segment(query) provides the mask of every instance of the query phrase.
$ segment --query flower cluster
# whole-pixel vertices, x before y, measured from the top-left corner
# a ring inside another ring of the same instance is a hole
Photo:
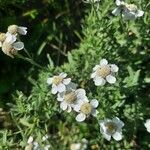
[[[60,107],[61,109],[70,113],[72,110],[78,113],[76,117],[76,121],[81,122],[83,121],[90,116],[98,117],[97,116],[98,113],[97,108],[99,104],[98,100],[95,99],[89,100],[84,89],[80,88],[77,89],[77,87],[75,83],[71,82],[71,78],[67,78],[67,74],[65,73],[61,73],[57,76],[54,76],[47,79],[47,83],[48,85],[52,85],[52,89],[51,90],[52,94],[57,94],[57,99],[60,103]],[[115,73],[118,72],[119,68],[114,64],[109,64],[107,60],[106,59],[102,59],[99,65],[97,65],[93,68],[93,72],[91,75],[91,79],[92,77],[96,86],[105,85],[106,81],[110,83],[110,84],[114,84],[116,82]],[[122,128],[125,124],[117,117],[116,117],[111,120],[112,119],[107,119],[99,121],[100,126],[100,130],[103,135],[107,140],[111,140],[111,136],[116,140],[118,141],[122,139]]]
[[[4,53],[5,54],[13,58],[14,58],[14,57],[17,53],[17,51],[22,50],[24,47],[24,43],[20,41],[19,36],[20,35],[26,35],[27,33],[27,29],[26,27],[22,27],[15,25],[10,25],[7,30],[7,33],[0,33],[0,46],[2,49],[2,50]]]
[[[112,12],[112,15],[113,13],[116,17],[117,16],[121,14],[124,19],[127,20],[134,20],[139,17],[143,16],[144,12],[145,11],[139,10],[137,6],[133,4],[128,4],[121,0],[116,0],[117,9],[116,7]]]

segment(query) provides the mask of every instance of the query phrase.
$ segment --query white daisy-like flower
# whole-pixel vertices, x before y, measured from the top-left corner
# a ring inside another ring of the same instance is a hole
[[[69,85],[70,81],[71,83],[71,78],[67,78],[66,79],[67,75],[66,73],[61,73],[57,76],[54,76],[50,78],[47,79],[47,84],[51,85],[52,83],[52,91],[51,89],[52,94],[60,93],[66,91],[66,86]]]
[[[108,61],[106,59],[102,59],[100,62],[100,64],[95,66],[93,69],[93,73],[91,74],[91,78],[93,78],[93,80],[96,86],[101,86],[105,85],[106,81],[110,83],[110,84],[114,84],[116,82],[115,73],[118,72],[119,68],[118,69],[117,65],[113,64],[108,64]]]
[[[100,132],[103,134],[104,138],[108,140],[109,141],[110,141],[112,136],[116,141],[120,141],[122,138],[122,128],[124,125],[124,123],[117,117],[116,117],[114,118],[111,120],[112,119],[107,119],[100,121],[99,122],[100,128]]]
[[[13,35],[18,35],[16,34],[25,35],[27,34],[27,27],[24,27],[16,25],[10,25],[8,28],[8,33],[12,34]]]
[[[58,93],[58,95],[57,100],[61,102],[60,104],[60,108],[63,110],[67,110],[67,112],[71,112],[72,108],[74,108],[78,102],[79,101],[87,99],[85,90],[84,89],[80,89],[74,90],[75,89],[70,89],[61,93]]]
[[[113,15],[117,16],[121,14],[124,19],[127,20],[134,20],[139,17],[143,16],[144,12],[144,11],[138,9],[136,5],[132,4],[128,4],[121,0],[116,0],[117,9],[116,7],[112,12]]]
[[[144,124],[144,125],[149,133],[150,133],[150,119],[147,119],[145,123]]]
[[[7,55],[13,58],[14,58],[14,57],[17,53],[19,51],[23,49],[24,47],[24,43],[19,41],[17,43],[16,40],[15,36],[10,36],[12,37],[9,36],[7,37],[6,38],[2,45],[2,51]]]
[[[89,100],[87,99],[83,100],[78,101],[77,105],[75,105],[74,109],[77,113],[78,112],[80,113],[76,116],[76,120],[79,122],[81,122],[85,120],[87,116],[88,117],[90,115],[91,115],[95,117],[97,116],[98,112],[96,109],[98,107],[99,103],[96,99],[94,99],[89,102]]]

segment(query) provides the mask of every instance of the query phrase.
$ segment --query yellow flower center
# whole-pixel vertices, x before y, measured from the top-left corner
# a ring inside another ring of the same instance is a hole
[[[64,100],[68,103],[71,104],[75,102],[77,98],[75,92],[66,92],[64,96]]]
[[[8,28],[8,32],[12,34],[16,34],[18,31],[18,26],[16,25],[10,25]]]
[[[125,4],[125,6],[128,10],[133,12],[137,12],[138,9],[136,5],[132,4]]]
[[[90,103],[86,103],[82,104],[80,109],[82,113],[86,114],[87,115],[91,113],[92,109],[92,107]]]
[[[60,84],[62,82],[63,78],[60,76],[54,76],[52,83],[56,85]]]
[[[102,67],[97,69],[96,72],[97,75],[103,78],[104,78],[108,75],[110,74],[111,70],[109,66],[107,65],[103,66]]]
[[[4,33],[0,33],[0,42],[4,42],[6,38],[6,34]]]
[[[108,122],[104,125],[107,127],[107,132],[111,134],[115,133],[115,132],[117,128],[116,124],[113,122]]]

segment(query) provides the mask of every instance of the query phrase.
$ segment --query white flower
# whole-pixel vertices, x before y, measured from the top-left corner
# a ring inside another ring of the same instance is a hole
[[[101,86],[105,85],[106,81],[110,83],[110,84],[114,84],[116,82],[115,73],[118,72],[119,68],[114,64],[108,64],[108,61],[106,59],[102,59],[100,62],[100,64],[95,66],[93,69],[93,73],[91,74],[91,78],[93,78],[93,80],[96,86]]]
[[[78,102],[79,101],[87,99],[85,90],[84,89],[80,89],[74,90],[75,89],[71,89],[69,90],[68,90],[58,94],[57,100],[61,102],[60,104],[60,108],[63,110],[67,110],[67,112],[71,112],[72,108],[74,108]]]
[[[150,119],[147,119],[145,123],[144,124],[144,125],[149,133],[150,133]]]
[[[139,17],[143,16],[144,12],[144,11],[138,9],[136,5],[132,4],[128,4],[120,0],[116,0],[117,9],[116,7],[112,12],[112,15],[113,13],[116,17],[117,16],[121,14],[122,14],[122,17],[127,20],[133,20]]]
[[[16,34],[25,35],[27,34],[27,27],[24,27],[16,25],[10,25],[8,28],[8,33],[12,34],[13,35],[18,35]]]
[[[75,105],[74,110],[80,113],[76,116],[76,120],[79,122],[81,122],[85,120],[87,116],[88,117],[90,114],[96,117],[98,113],[99,112],[95,109],[97,108],[99,103],[98,102],[96,99],[91,100],[90,103],[88,99],[84,99],[86,100],[82,100],[78,101],[78,103],[79,104]]]
[[[7,39],[3,42],[2,47],[2,51],[7,55],[13,58],[15,57],[13,56],[17,54],[17,51],[19,51],[23,49],[24,47],[24,43],[19,41],[20,42],[15,42],[16,38],[15,40],[15,37],[12,36],[12,38],[7,37],[9,38],[5,38]]]
[[[60,93],[65,91],[66,90],[66,86],[69,85],[70,81],[71,83],[71,78],[67,78],[66,79],[67,75],[66,73],[61,73],[57,76],[55,76],[47,79],[47,84],[51,85],[52,83],[52,92],[51,90],[52,94],[56,94],[58,91]]]
[[[124,125],[124,123],[117,117],[113,118],[112,120],[110,119],[106,119],[99,122],[100,126],[100,132],[103,134],[104,138],[108,140],[109,141],[110,141],[112,136],[116,141],[120,141],[122,138],[122,128]]]

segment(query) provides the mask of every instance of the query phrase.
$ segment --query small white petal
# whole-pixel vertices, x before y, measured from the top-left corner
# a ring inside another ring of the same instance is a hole
[[[76,117],[76,121],[81,122],[85,120],[86,119],[86,115],[82,113],[78,114]]]
[[[116,78],[114,76],[110,75],[109,74],[106,78],[107,82],[111,83],[109,84],[114,84],[116,82]]]
[[[48,135],[46,135],[42,137],[42,141],[45,141],[49,138]]]
[[[62,77],[62,78],[66,78],[67,74],[63,72],[58,75]]]
[[[112,11],[112,14],[116,16],[120,15],[121,11],[122,10],[118,7],[116,8]]]
[[[92,109],[91,115],[92,114],[95,118],[99,112],[95,109]]]
[[[116,2],[115,2],[117,6],[120,6],[121,5],[121,1],[120,0],[116,0]]]
[[[90,104],[94,107],[92,108],[97,108],[99,104],[99,103],[96,99],[92,99],[94,100],[91,100]]]
[[[111,135],[104,133],[103,134],[104,138],[109,141],[111,140]]]
[[[131,12],[127,12],[123,11],[122,14],[123,19],[126,20],[135,20],[136,18],[135,13]]]
[[[51,89],[52,94],[56,94],[58,90],[57,91],[57,86],[56,85],[52,85],[52,91]]]
[[[59,91],[60,93],[65,91],[66,89],[65,85],[61,83],[57,86],[58,93]]]
[[[108,64],[108,61],[106,59],[103,59],[100,61],[100,65],[103,66]]]
[[[115,132],[112,136],[116,141],[120,141],[122,138],[122,134],[119,132]]]
[[[100,66],[101,65],[96,65],[93,69],[93,71],[96,71]]]
[[[74,105],[73,109],[75,110],[73,111],[79,112],[80,110],[80,105]]]
[[[71,78],[66,78],[68,79],[63,79],[63,83],[66,85],[67,85],[71,82]]]
[[[96,86],[101,86],[105,85],[106,82],[105,79],[99,77],[95,77],[97,78],[94,78],[94,82]]]
[[[51,78],[48,78],[47,80],[47,84],[51,85],[53,80],[52,76]]]
[[[118,117],[116,117],[112,119],[113,122],[117,124],[118,128],[122,129],[121,128],[125,125],[124,124]]]
[[[144,125],[149,133],[150,131],[150,119],[147,119],[145,123],[144,124]]]
[[[113,64],[109,65],[111,66],[111,71],[114,72],[118,72],[119,69],[117,65]]]
[[[22,42],[15,42],[14,44],[13,42],[13,47],[17,50],[22,50],[24,47],[24,43]]]
[[[77,98],[78,99],[82,99],[82,100],[86,97],[86,93],[84,89],[78,89],[75,91]]]
[[[30,136],[27,142],[29,144],[33,142],[33,138],[34,137]]]
[[[0,42],[0,47],[2,47],[2,42]]]
[[[69,114],[72,110],[71,106],[68,106],[67,111]]]
[[[96,74],[96,72],[95,72],[91,74],[91,78],[95,78]]]
[[[137,14],[135,15],[138,17],[140,17],[144,15],[144,11],[138,10]]]
[[[60,92],[57,96],[57,100],[59,101],[63,101],[64,100],[62,96],[61,98]]]
[[[71,90],[69,89],[75,90],[77,88],[77,84],[76,84],[72,82],[71,82],[67,85],[66,86],[66,90]]]
[[[22,35],[26,35],[27,33],[27,27],[18,27],[18,33]]]
[[[60,107],[62,110],[66,110],[67,108],[67,103],[66,102],[62,102],[60,103]]]
[[[5,41],[12,44],[13,43],[17,40],[16,35],[13,35],[8,32],[6,33],[6,37]]]

